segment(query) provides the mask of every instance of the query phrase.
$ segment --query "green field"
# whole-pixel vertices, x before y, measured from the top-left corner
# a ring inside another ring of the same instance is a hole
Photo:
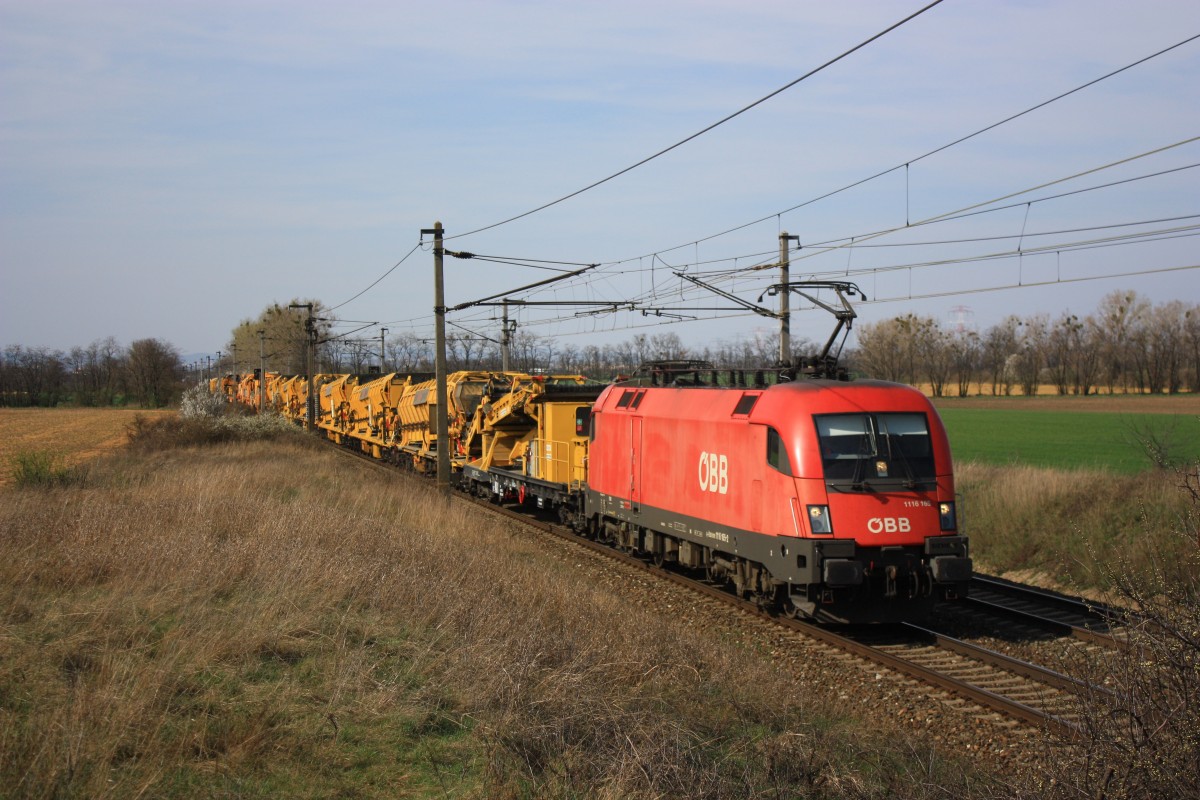
[[[955,462],[973,461],[997,465],[1019,464],[1066,469],[1107,469],[1118,473],[1131,474],[1151,469],[1153,464],[1140,440],[1149,437],[1164,445],[1167,456],[1174,461],[1200,459],[1200,416],[1184,414],[1152,414],[970,408],[943,408],[938,410],[947,429]]]

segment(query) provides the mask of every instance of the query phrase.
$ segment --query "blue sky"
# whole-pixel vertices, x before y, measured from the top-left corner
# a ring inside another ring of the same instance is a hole
[[[221,349],[234,326],[271,303],[312,296],[333,307],[355,295],[408,254],[436,219],[454,236],[520,214],[618,171],[771,92],[922,7],[917,2],[513,2],[373,3],[0,1],[0,343],[64,348],[106,336],[167,339],[188,353]],[[715,276],[773,260],[781,228],[801,237],[792,275],[854,279],[873,301],[858,308],[862,322],[910,312],[949,319],[965,305],[982,328],[1010,314],[1089,312],[1111,291],[1133,288],[1155,301],[1200,301],[1200,270],[1156,271],[1200,264],[1199,240],[1189,235],[1079,250],[1071,243],[1200,224],[1200,141],[1005,200],[1012,208],[904,230],[906,226],[1200,136],[1200,39],[959,145],[819,202],[807,202],[893,167],[1200,32],[1200,4],[1192,2],[947,2],[696,141],[591,191],[511,224],[446,243],[450,248],[500,256],[604,264],[600,269],[529,299],[637,301],[689,320],[630,313],[577,317],[573,307],[521,312],[526,329],[578,345],[672,331],[689,344],[774,332],[771,319],[691,309],[722,304],[670,275],[673,269],[708,275],[751,302],[774,277],[774,270]],[[391,331],[432,329],[432,255],[420,248],[376,287],[337,311],[343,318],[386,323]],[[546,278],[547,272],[484,262],[447,261],[447,301],[458,303]],[[793,319],[794,335],[824,340],[830,321],[808,309]],[[450,320],[494,336],[491,308],[453,314]],[[1117,186],[1023,205],[1050,195],[1133,178]],[[1019,249],[1023,256],[963,261]],[[849,244],[823,254],[815,243]]]

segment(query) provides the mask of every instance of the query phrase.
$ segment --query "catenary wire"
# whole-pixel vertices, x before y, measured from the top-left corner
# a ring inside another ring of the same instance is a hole
[[[486,225],[445,239],[457,239],[493,229],[527,217],[561,203],[606,183],[672,151],[752,109],[838,62],[943,2],[943,0],[935,0],[922,8],[826,62],[772,92],[695,133],[619,171],[570,193],[530,210],[497,222]]]
[[[792,206],[731,228],[675,246],[654,251],[654,253],[665,253],[706,242],[770,220],[852,189],[934,155],[1083,90],[1199,39],[1199,33],[1151,54],[1023,110],[904,162],[826,193]],[[622,263],[649,256],[645,254],[624,259],[613,263]]]
[[[395,264],[368,286],[347,300],[328,309],[330,312],[342,307],[359,298],[368,291],[373,288],[400,266],[415,252],[421,247],[419,242],[404,256]]]

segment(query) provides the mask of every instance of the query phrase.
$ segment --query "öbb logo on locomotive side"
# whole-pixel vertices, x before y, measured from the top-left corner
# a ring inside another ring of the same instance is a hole
[[[698,472],[699,483],[702,490],[722,494],[727,494],[728,488],[728,460],[724,454],[702,452],[699,459]]]
[[[876,534],[883,533],[894,533],[898,532],[905,533],[911,532],[911,522],[909,518],[903,517],[896,518],[892,517],[883,518],[877,517],[869,519],[867,525],[869,532]]]

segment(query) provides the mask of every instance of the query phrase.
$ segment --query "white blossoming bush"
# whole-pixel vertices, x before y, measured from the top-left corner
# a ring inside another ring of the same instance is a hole
[[[221,397],[212,395],[203,384],[187,389],[181,399],[180,414],[157,418],[137,417],[129,427],[130,444],[136,450],[148,451],[232,441],[247,441],[264,440],[297,435],[300,429],[287,419],[272,411],[251,415],[232,407]]]
[[[248,416],[232,415],[215,418],[212,423],[216,429],[230,434],[229,438],[243,440],[272,439],[282,435],[291,435],[301,430],[281,414],[265,410],[263,413]]]
[[[180,410],[180,416],[184,419],[211,419],[223,417],[227,409],[227,403],[221,397],[210,392],[206,383],[200,383],[184,391],[181,401]]]

